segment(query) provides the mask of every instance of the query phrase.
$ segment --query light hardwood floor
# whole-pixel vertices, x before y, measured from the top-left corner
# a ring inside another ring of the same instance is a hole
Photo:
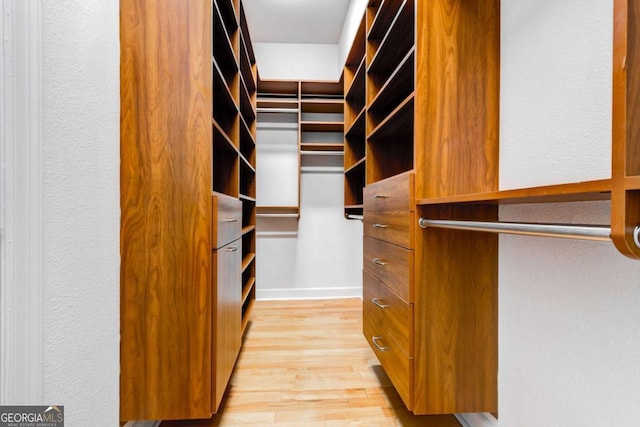
[[[452,417],[420,417],[411,415],[403,405],[362,334],[362,304],[360,299],[341,299],[335,300],[291,301],[257,301],[252,316],[252,320],[225,399],[218,414],[211,420],[196,424],[200,426],[263,426],[274,425],[282,427],[391,426],[461,427]],[[195,425],[164,422],[163,426]]]

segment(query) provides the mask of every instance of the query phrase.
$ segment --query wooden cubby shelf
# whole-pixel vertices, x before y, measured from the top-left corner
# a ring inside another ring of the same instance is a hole
[[[242,264],[242,271],[244,272],[254,260],[256,255],[255,253],[248,253],[243,257]]]

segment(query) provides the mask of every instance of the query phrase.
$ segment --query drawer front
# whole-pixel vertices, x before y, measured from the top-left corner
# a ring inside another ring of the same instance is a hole
[[[413,303],[414,251],[379,240],[365,236],[364,240],[363,267],[405,301]]]
[[[399,348],[393,339],[390,339],[388,335],[382,327],[375,323],[375,319],[364,316],[363,331],[364,335],[401,398],[409,410],[413,410],[413,360],[405,355]]]
[[[219,406],[233,371],[241,346],[242,332],[241,328],[242,296],[241,270],[242,256],[242,240],[239,239],[213,252],[214,265],[216,274],[213,279],[214,287],[214,304],[213,317],[214,345],[213,349],[214,359],[214,381],[215,385],[212,402],[215,411]]]
[[[363,317],[372,319],[376,325],[380,325],[388,335],[390,339],[394,340],[400,350],[407,356],[413,356],[412,336],[413,324],[413,314],[412,305],[405,302],[374,277],[365,271],[363,275]]]
[[[364,188],[363,193],[364,211],[414,211],[414,173],[404,173],[369,185]]]
[[[213,242],[214,248],[219,248],[241,237],[242,229],[242,202],[235,198],[220,194],[214,194],[212,198],[213,200],[213,213],[214,223]]]
[[[415,214],[412,212],[365,212],[364,217],[364,235],[398,245],[408,249],[412,249],[414,245],[414,223]]]

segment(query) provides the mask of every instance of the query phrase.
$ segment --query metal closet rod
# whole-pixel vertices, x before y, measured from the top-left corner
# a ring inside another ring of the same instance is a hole
[[[349,219],[358,220],[363,221],[364,218],[363,215],[351,214],[346,214],[346,218]]]
[[[440,228],[479,231],[497,233],[553,237],[587,240],[602,241],[611,241],[611,226],[559,224],[522,223],[504,222],[467,221],[449,220],[433,220],[424,218],[420,218],[418,222],[421,228]],[[635,244],[640,248],[640,225],[634,229],[633,235]]]

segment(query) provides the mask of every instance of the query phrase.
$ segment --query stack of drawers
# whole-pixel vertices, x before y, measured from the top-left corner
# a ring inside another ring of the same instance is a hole
[[[212,405],[214,414],[220,404],[234,367],[241,347],[242,333],[241,329],[242,303],[242,238],[242,202],[238,199],[221,194],[214,193],[213,200],[213,284],[214,288],[213,315],[213,382]]]
[[[363,327],[364,334],[369,343],[408,409],[413,410],[413,378],[414,330],[413,326],[414,298],[414,243],[415,223],[414,176],[412,172],[407,172],[365,187],[364,194]]]

